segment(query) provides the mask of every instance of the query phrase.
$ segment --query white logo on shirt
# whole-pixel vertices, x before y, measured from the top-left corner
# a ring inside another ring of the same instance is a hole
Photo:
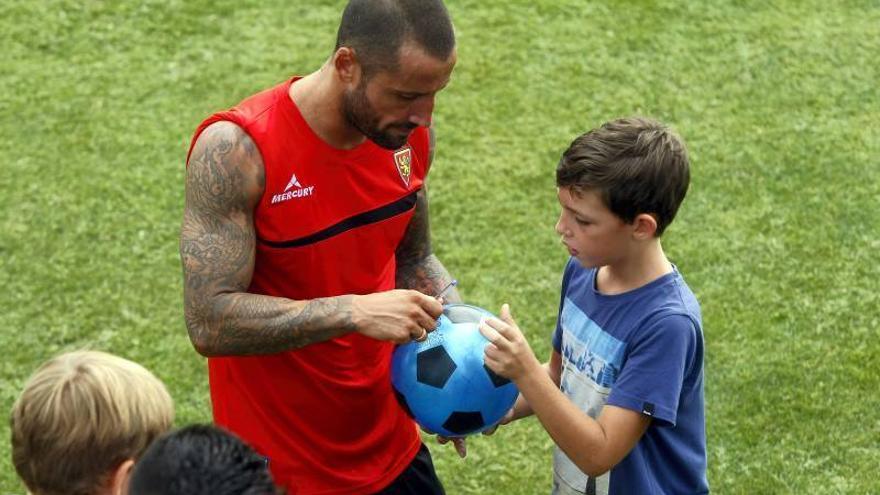
[[[291,199],[307,197],[313,194],[314,186],[303,187],[298,180],[294,172],[291,177],[287,185],[282,193],[273,195],[271,200],[271,204],[276,204],[291,200]]]
[[[296,177],[295,173],[293,174],[292,174],[291,178],[288,184],[284,190],[284,192],[286,192],[295,186],[298,188],[302,188],[301,184],[299,182]]]

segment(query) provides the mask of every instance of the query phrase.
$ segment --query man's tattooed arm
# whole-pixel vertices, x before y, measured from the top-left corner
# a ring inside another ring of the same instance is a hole
[[[402,240],[396,251],[397,272],[395,285],[399,288],[414,289],[431,296],[437,295],[452,279],[447,271],[440,261],[432,252],[430,235],[427,188],[424,184],[422,190],[418,193],[415,211]],[[461,297],[454,288],[446,294],[445,300],[449,302],[461,302]],[[434,140],[433,129],[430,129],[429,163],[433,158]]]
[[[252,140],[236,124],[221,122],[209,126],[198,139],[191,156],[186,175],[186,200],[180,240],[180,254],[183,268],[185,321],[190,337],[197,351],[205,356],[263,354],[275,353],[326,340],[355,330],[351,312],[352,295],[301,301],[246,293],[253,274],[256,238],[252,214],[265,186],[265,176],[261,157]]]

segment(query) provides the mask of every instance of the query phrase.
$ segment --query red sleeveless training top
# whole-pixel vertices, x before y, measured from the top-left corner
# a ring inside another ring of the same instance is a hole
[[[311,130],[287,92],[296,78],[248,98],[231,110],[212,115],[199,126],[192,143],[208,125],[222,120],[235,122],[253,139],[263,159],[266,179],[264,193],[255,211],[257,242],[254,275],[248,292],[297,299],[386,291],[395,288],[395,252],[414,210],[416,195],[428,171],[429,133],[425,127],[414,130],[406,146],[396,151],[383,149],[368,140],[352,150],[339,150],[325,143]],[[416,426],[396,403],[390,384],[390,357],[394,345],[354,333],[276,355],[212,358],[208,359],[210,388],[215,422],[233,431],[268,458],[275,481],[293,494],[367,494],[380,490],[402,472],[416,454],[421,441]]]

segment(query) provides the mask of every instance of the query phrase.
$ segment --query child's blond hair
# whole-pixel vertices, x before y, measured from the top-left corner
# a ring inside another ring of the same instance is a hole
[[[142,366],[126,359],[98,351],[77,351],[63,354],[46,362],[31,376],[13,408],[11,421],[13,464],[30,492],[39,495],[69,494],[74,495],[91,495],[101,489],[114,469],[127,459],[137,459],[154,439],[169,429],[173,420],[173,402],[162,382]]]

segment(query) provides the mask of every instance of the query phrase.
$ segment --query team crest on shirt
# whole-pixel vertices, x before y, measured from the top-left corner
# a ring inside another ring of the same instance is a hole
[[[412,168],[412,152],[410,147],[407,146],[398,150],[394,154],[394,162],[401,178],[405,185],[409,187]]]

